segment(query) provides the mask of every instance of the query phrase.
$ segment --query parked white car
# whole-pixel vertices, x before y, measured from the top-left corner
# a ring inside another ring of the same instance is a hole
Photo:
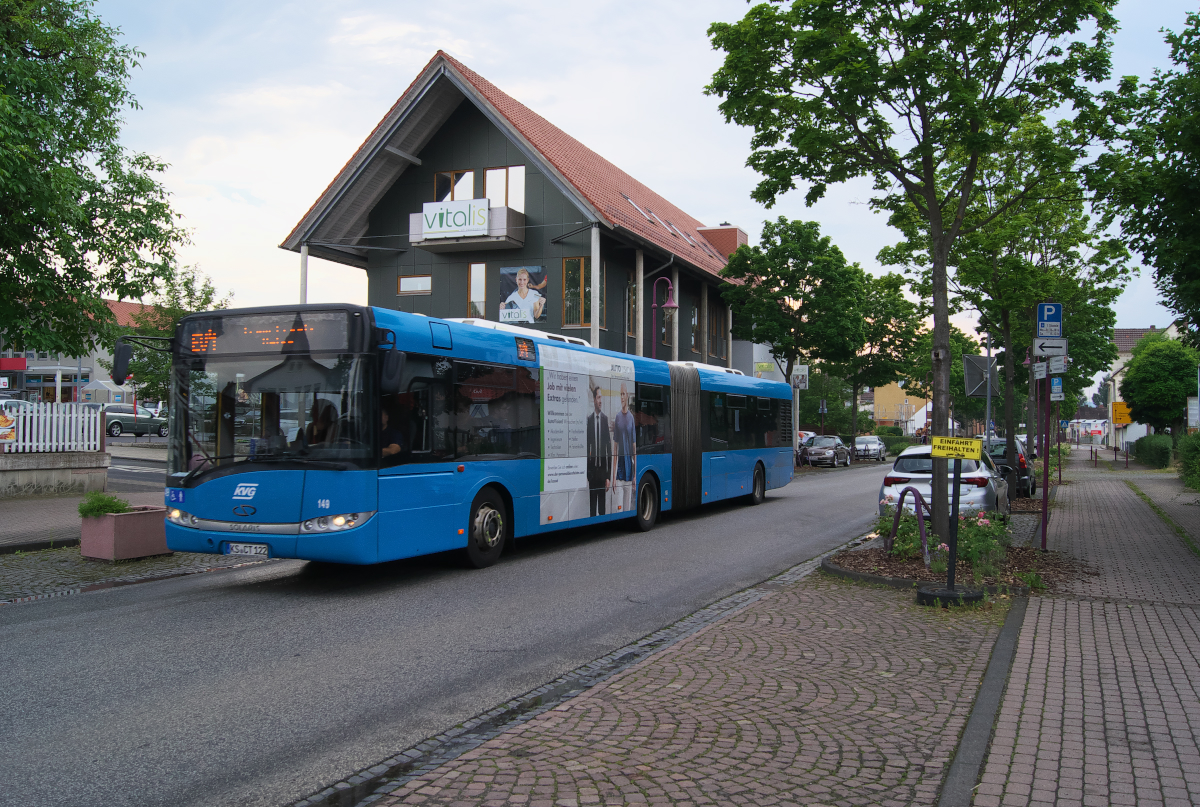
[[[1010,509],[1008,485],[1000,469],[986,453],[981,461],[963,460],[959,490],[959,514],[976,511],[997,511],[1006,515]],[[932,456],[930,446],[913,446],[904,450],[896,459],[891,470],[884,479],[880,489],[878,510],[881,517],[888,505],[895,507],[904,488],[912,487],[921,493],[927,504],[930,500],[932,483]],[[905,497],[904,508],[915,513],[916,499],[910,494]],[[949,475],[951,480],[950,487],[953,495],[953,464],[951,460]]]

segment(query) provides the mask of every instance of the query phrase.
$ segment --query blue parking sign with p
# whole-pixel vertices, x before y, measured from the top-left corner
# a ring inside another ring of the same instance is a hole
[[[1055,338],[1062,337],[1062,303],[1040,303],[1037,309],[1037,338],[1048,337]]]
[[[1051,394],[1062,394],[1063,390],[1062,377],[1058,376],[1051,376]]]

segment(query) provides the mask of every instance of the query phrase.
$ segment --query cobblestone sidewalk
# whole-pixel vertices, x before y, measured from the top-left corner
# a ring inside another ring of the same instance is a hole
[[[253,561],[243,556],[239,557],[181,552],[137,560],[110,562],[85,559],[76,547],[0,555],[0,605],[42,595],[58,594],[179,575],[270,561]]]
[[[1065,597],[1031,598],[975,804],[979,807],[1006,805],[1190,805],[1200,803],[1200,562],[1169,526],[1123,482],[1128,477],[1154,491],[1153,500],[1171,489],[1169,478],[1151,472],[1093,469],[1084,454],[1064,469],[1071,483],[1060,488],[1049,535],[1049,547],[1076,555],[1099,573],[1079,580]]]
[[[32,541],[78,541],[80,537],[81,523],[77,508],[83,496],[49,496],[0,499],[0,546],[26,543]],[[116,494],[135,505],[163,505],[162,489],[154,491]]]
[[[789,585],[557,707],[514,728],[380,798],[378,805],[616,805],[933,804],[969,712],[1006,609],[947,612],[915,606],[911,593],[854,584],[817,575]]]

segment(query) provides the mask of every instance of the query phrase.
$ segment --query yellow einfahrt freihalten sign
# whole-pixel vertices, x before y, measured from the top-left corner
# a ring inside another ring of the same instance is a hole
[[[932,456],[936,458],[963,459],[979,460],[981,458],[982,440],[968,438],[940,437],[934,436],[932,440]]]

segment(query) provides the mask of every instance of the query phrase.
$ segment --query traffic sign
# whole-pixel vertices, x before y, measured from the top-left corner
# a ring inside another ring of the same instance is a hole
[[[1067,420],[1060,420],[1059,424],[1061,429],[1067,429],[1069,425],[1069,421]]]
[[[1049,357],[1048,365],[1049,364],[1048,372],[1051,374],[1061,374],[1066,372],[1066,356],[1055,356],[1053,355]]]
[[[981,459],[982,441],[977,439],[949,437],[936,437],[932,437],[931,453],[933,457],[955,459],[972,459],[977,460]]]
[[[1117,425],[1127,425],[1132,423],[1129,405],[1127,403],[1118,401],[1112,403],[1112,422]]]
[[[1062,337],[1062,303],[1043,303],[1038,305],[1037,326],[1036,337]]]
[[[1068,352],[1068,340],[1065,338],[1035,338],[1033,342],[1033,356],[1050,356],[1055,355],[1066,356]]]
[[[1040,380],[1046,378],[1047,374],[1047,364],[1044,362],[1036,362],[1033,364],[1034,378]]]
[[[968,397],[987,397],[988,387],[987,369],[989,365],[987,356],[979,356],[963,355],[964,377],[965,390]],[[990,390],[992,395],[1000,395],[1000,390],[998,370],[996,361],[993,357],[990,364],[991,382]]]
[[[1050,401],[1059,401],[1064,400],[1063,386],[1061,377],[1052,377],[1050,380],[1051,387],[1050,388],[1051,392],[1050,397]]]

